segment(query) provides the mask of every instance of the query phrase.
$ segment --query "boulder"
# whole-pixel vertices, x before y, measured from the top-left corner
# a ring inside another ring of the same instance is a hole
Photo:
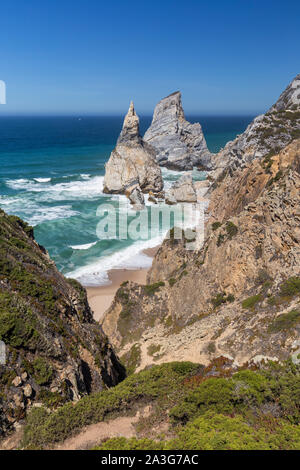
[[[125,194],[129,196],[138,186],[141,192],[146,193],[151,192],[155,193],[163,190],[163,181],[160,168],[156,161],[156,151],[148,144],[144,142],[139,132],[139,119],[135,111],[132,101],[127,114],[125,117],[123,127],[115,148],[112,152],[108,161],[105,166],[104,189],[104,193]]]
[[[24,396],[27,398],[30,398],[32,395],[32,388],[30,384],[26,384],[24,388],[23,389]]]
[[[144,207],[144,196],[139,186],[136,186],[128,195],[128,197],[131,203],[132,204],[139,210]]]
[[[203,169],[211,169],[211,155],[207,148],[206,142],[201,127],[199,123],[192,124],[185,120],[184,112],[181,101],[181,94],[178,90],[160,101],[155,108],[152,122],[144,136],[144,141],[152,145],[157,151],[156,159],[161,166],[165,166],[170,169],[183,170],[189,170],[196,166]]]
[[[191,174],[187,174],[182,176],[179,180],[174,183],[171,188],[166,194],[166,204],[173,204],[177,202],[190,202],[192,203],[197,202],[197,194],[193,182]]]
[[[12,385],[16,387],[20,386],[22,384],[22,380],[20,376],[16,376],[12,382]]]

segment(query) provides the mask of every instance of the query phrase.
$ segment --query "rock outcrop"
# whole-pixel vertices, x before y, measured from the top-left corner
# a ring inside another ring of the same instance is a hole
[[[197,202],[197,195],[196,190],[193,183],[192,174],[185,174],[179,178],[165,194],[165,200],[167,204],[174,204],[178,202]]]
[[[165,166],[170,169],[185,170],[189,170],[196,166],[202,169],[211,169],[211,155],[207,148],[206,142],[201,127],[199,123],[192,124],[185,120],[184,112],[181,101],[181,92],[176,92],[163,99],[156,105],[151,125],[144,135],[144,140],[153,146],[157,151],[156,159],[161,166]]]
[[[300,73],[295,78],[281,95],[278,100],[266,113],[255,118],[253,122],[248,126],[244,133],[238,136],[235,140],[230,142],[217,154],[213,156],[212,161],[213,166],[216,170],[214,174],[215,179],[222,178],[224,171],[232,173],[235,169],[243,167],[248,163],[257,158],[262,159],[271,157],[277,153],[293,140],[300,137]]]
[[[0,363],[0,436],[26,415],[27,410],[37,402],[43,403],[49,408],[57,406],[67,401],[76,401],[83,395],[115,385],[124,378],[124,370],[117,358],[112,347],[99,324],[95,322],[87,300],[85,289],[75,280],[67,279],[60,274],[44,249],[34,241],[32,228],[17,217],[7,215],[0,209],[0,341],[5,342],[6,360]]]
[[[119,290],[111,307],[104,316],[103,327],[121,356],[125,358],[132,357],[133,351],[139,351],[138,370],[154,362],[160,363],[172,360],[187,360],[208,364],[211,359],[220,355],[230,357],[240,364],[253,360],[258,356],[271,357],[280,360],[299,354],[300,312],[299,308],[300,288],[300,140],[295,140],[267,163],[256,160],[235,171],[232,176],[227,175],[211,195],[210,213],[205,240],[201,249],[191,252],[185,249],[185,240],[166,239],[156,254],[146,287],[131,282]]]
[[[151,191],[154,193],[160,192],[163,188],[163,182],[160,168],[155,159],[155,150],[142,139],[139,130],[139,119],[135,111],[132,101],[128,112],[125,118],[122,130],[117,142],[116,148],[112,152],[108,161],[105,166],[104,189],[104,193],[125,194],[129,197],[134,191],[135,193],[131,198],[143,201],[143,197],[142,193],[148,193]]]

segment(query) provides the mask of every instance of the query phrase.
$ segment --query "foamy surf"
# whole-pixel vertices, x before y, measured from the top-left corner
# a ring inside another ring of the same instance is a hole
[[[97,240],[96,242],[88,243],[89,244],[74,245],[70,245],[70,249],[71,248],[75,250],[87,250],[93,246],[95,246],[97,244]]]
[[[108,272],[113,269],[126,269],[130,270],[145,269],[149,269],[152,264],[152,258],[146,255],[143,251],[149,248],[153,248],[161,244],[165,234],[164,235],[145,241],[139,241],[124,249],[107,256],[103,256],[88,265],[76,269],[66,274],[67,277],[74,278],[81,282],[84,286],[88,287],[104,285],[109,285],[111,282],[108,276]]]

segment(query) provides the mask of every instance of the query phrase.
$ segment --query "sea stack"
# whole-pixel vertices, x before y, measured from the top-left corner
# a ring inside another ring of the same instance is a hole
[[[139,131],[139,118],[135,111],[133,102],[131,102],[128,112],[124,120],[123,127],[115,148],[112,152],[108,161],[105,166],[104,189],[104,193],[122,194],[126,194],[133,204],[142,204],[144,200],[143,193],[159,193],[163,188],[163,181],[160,168],[155,158],[156,152],[150,145],[143,141]]]
[[[151,125],[146,132],[144,136],[144,140],[153,146],[157,151],[157,160],[161,166],[165,166],[170,169],[181,170],[190,170],[194,167],[198,167],[204,170],[211,170],[211,155],[208,150],[201,126],[199,123],[192,124],[185,120],[181,99],[181,93],[177,91],[164,98],[156,105]]]

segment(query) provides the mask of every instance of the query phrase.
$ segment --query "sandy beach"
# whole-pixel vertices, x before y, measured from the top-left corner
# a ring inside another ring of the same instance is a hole
[[[141,284],[145,284],[148,270],[146,269],[131,270],[123,269],[119,269],[117,270],[112,270],[107,273],[111,284],[97,287],[87,287],[86,289],[90,306],[94,313],[94,317],[96,321],[101,321],[103,315],[112,303],[116,292],[122,283],[126,281],[133,281]],[[158,250],[159,246],[157,247],[144,250],[144,253],[153,258]]]

